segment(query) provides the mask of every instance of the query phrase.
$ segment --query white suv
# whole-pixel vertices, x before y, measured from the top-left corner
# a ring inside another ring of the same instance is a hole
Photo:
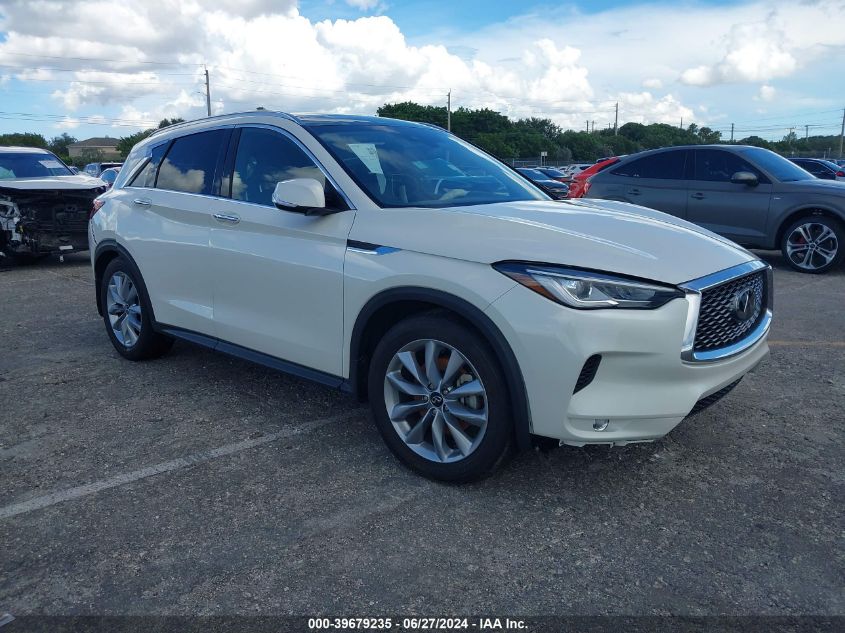
[[[400,459],[423,474],[443,480],[466,481],[491,473],[512,451],[541,436],[571,445],[636,443],[662,437],[690,413],[719,399],[766,356],[772,301],[771,269],[737,245],[675,217],[629,204],[598,201],[555,202],[507,166],[439,128],[383,118],[342,116],[295,116],[263,111],[204,119],[161,130],[134,147],[113,188],[98,199],[89,226],[98,308],[115,349],[131,361],[160,356],[176,337],[305,377],[368,399],[383,439]]]

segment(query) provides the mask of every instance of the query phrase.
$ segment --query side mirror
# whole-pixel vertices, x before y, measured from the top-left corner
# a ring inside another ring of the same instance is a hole
[[[745,171],[741,171],[733,174],[731,178],[731,182],[735,184],[740,184],[748,186],[757,186],[759,182],[757,177],[754,173]]]
[[[301,213],[308,216],[317,216],[328,215],[339,210],[326,208],[325,192],[323,185],[315,179],[309,178],[296,178],[278,182],[272,196],[272,200],[275,206],[281,210]]]

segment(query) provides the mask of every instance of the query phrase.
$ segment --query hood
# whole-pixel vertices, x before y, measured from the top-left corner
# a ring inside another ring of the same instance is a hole
[[[625,203],[601,200],[531,201],[436,209],[383,209],[355,224],[349,238],[408,250],[489,264],[506,260],[516,260],[565,265],[630,275],[671,284],[680,284],[755,259],[752,254],[730,241],[690,223],[657,211]],[[392,216],[388,223],[381,214],[388,214]]]
[[[80,190],[91,189],[105,186],[104,182],[98,178],[94,178],[89,176],[81,175],[58,176],[35,178],[5,179],[0,179],[0,188],[35,191],[33,190]]]
[[[779,183],[779,188],[788,191],[797,191],[809,193],[813,192],[837,195],[845,195],[845,181],[841,181],[821,179],[812,179]]]

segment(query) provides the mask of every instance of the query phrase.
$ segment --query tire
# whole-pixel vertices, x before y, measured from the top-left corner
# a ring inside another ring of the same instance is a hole
[[[389,330],[375,348],[368,372],[368,394],[375,424],[388,447],[407,466],[428,478],[450,482],[469,482],[489,476],[512,454],[514,431],[511,406],[506,380],[497,358],[485,341],[474,331],[443,313],[434,312],[408,318]],[[458,388],[464,389],[458,397]]]
[[[819,274],[827,272],[841,263],[845,254],[845,229],[839,220],[819,215],[808,215],[794,222],[784,231],[781,243],[781,251],[786,262],[794,269],[800,272],[812,274]]]
[[[156,358],[167,352],[173,344],[173,339],[154,331],[151,317],[152,313],[148,295],[140,273],[132,263],[122,257],[117,257],[110,262],[103,273],[99,294],[106,331],[115,349],[125,358],[134,361]]]

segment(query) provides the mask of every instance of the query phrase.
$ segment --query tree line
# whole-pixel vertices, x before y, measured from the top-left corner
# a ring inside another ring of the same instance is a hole
[[[451,131],[504,161],[536,159],[543,152],[547,152],[547,164],[564,164],[572,162],[592,162],[602,157],[635,153],[643,150],[676,145],[727,143],[720,132],[707,127],[691,124],[685,128],[659,123],[647,124],[627,123],[619,127],[617,135],[612,128],[588,132],[563,129],[548,118],[528,118],[515,121],[491,109],[471,109],[461,107],[451,113]],[[750,136],[736,140],[735,144],[752,145],[769,149],[787,156],[819,156],[839,146],[839,136],[812,136],[802,139],[792,132],[779,141],[768,141],[758,136]],[[432,124],[447,128],[447,107],[424,105],[411,102],[382,105],[376,112],[380,116]],[[66,133],[49,139],[34,133],[0,134],[0,146],[13,145],[47,148],[69,164],[73,164],[67,148],[78,140]],[[164,119],[157,126],[119,139],[117,149],[124,158],[134,145],[158,129],[184,121],[180,118]],[[76,159],[80,166],[98,159],[84,156]]]
[[[96,162],[102,159],[97,150],[84,150],[79,157],[71,158],[69,152],[69,146],[78,142],[77,138],[66,133],[47,139],[44,135],[37,133],[9,133],[0,135],[0,146],[36,147],[49,150],[55,154],[66,164],[81,167],[90,162]],[[156,128],[147,129],[125,137],[118,139],[117,149],[124,159],[134,145],[150,135],[158,129],[184,121],[180,118],[165,119],[160,122]]]
[[[707,127],[691,124],[685,128],[659,123],[647,124],[627,123],[619,127],[617,135],[612,128],[590,132],[570,130],[564,130],[548,118],[528,118],[515,121],[500,113],[486,108],[478,109],[460,108],[451,113],[451,131],[502,160],[535,159],[543,152],[548,152],[548,164],[563,164],[571,162],[592,162],[601,157],[628,154],[648,149],[678,145],[727,143],[720,132]],[[736,140],[735,144],[759,146],[786,155],[820,156],[832,148],[838,148],[839,136],[812,136],[803,140],[792,132],[779,141],[770,142],[758,136],[750,136]],[[432,124],[445,128],[448,124],[446,107],[420,105],[412,101],[392,104],[386,104],[378,109],[378,115],[382,116]]]

